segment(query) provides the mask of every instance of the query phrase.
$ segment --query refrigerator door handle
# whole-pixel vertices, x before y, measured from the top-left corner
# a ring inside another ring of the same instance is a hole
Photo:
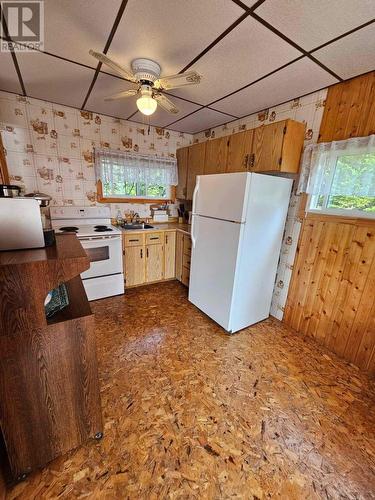
[[[195,204],[196,206],[196,200],[199,189],[199,181],[200,177],[198,175],[197,177],[196,184],[194,190],[192,200],[192,206],[193,214],[195,213],[196,213]],[[192,220],[191,235],[192,245],[193,249],[195,246],[196,240],[194,232],[195,225],[194,222],[195,218],[194,215],[193,215]]]

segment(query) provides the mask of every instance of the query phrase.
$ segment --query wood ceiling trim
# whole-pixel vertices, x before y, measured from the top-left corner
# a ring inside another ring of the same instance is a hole
[[[255,12],[251,12],[250,15],[252,17],[260,23],[292,46],[321,67],[323,69],[329,73],[339,81],[343,81],[343,79],[329,68],[322,63],[313,56],[307,51],[301,47],[296,43],[281,32],[272,25],[259,16]]]
[[[373,19],[352,29],[330,40],[329,41],[322,44],[309,51],[310,55],[311,54],[335,42],[364,28],[374,23],[375,19]]]
[[[181,97],[178,98],[184,100],[200,107],[200,108],[177,120],[173,121],[170,125],[174,124],[204,108],[208,108],[234,118],[232,121],[246,116],[240,117],[223,112],[212,107],[212,105],[244,89],[277,72],[304,57],[308,58],[324,70],[330,74],[340,82],[345,80],[342,78],[312,55],[316,51],[331,44],[332,43],[366,27],[375,22],[375,18],[340,35],[317,47],[309,51],[305,50],[278,30],[272,25],[256,14],[255,10],[267,0],[258,0],[253,6],[249,7],[240,0],[232,0],[232,2],[242,8],[244,12],[241,16],[179,72],[180,73],[185,71],[206,54],[229,33],[245,19],[250,16],[302,53],[301,57],[297,58],[248,84],[206,105]],[[102,70],[102,63],[98,63],[96,68],[72,60],[46,51],[38,51],[64,61],[72,63],[95,71],[94,76],[89,88],[81,109],[84,109],[93,89],[99,74],[103,73],[109,76],[127,81],[122,76],[112,74]],[[105,46],[103,52],[107,53],[129,0],[123,0],[120,7]],[[12,49],[11,54],[18,78],[24,96],[27,96],[27,94],[22,76],[15,52]],[[5,19],[3,19],[4,32],[7,38],[0,37],[7,41],[11,41],[8,31],[5,24]],[[172,97],[177,97],[172,94],[165,92]],[[129,119],[137,113],[130,115]]]
[[[27,96],[26,91],[23,79],[21,73],[17,58],[14,50],[11,46],[10,51],[11,55],[19,81],[20,86],[22,90],[24,96]],[[10,38],[8,29],[5,18],[2,12],[1,5],[0,8],[0,15],[2,23],[3,29],[4,35],[5,33],[5,38],[1,38],[8,42],[12,42],[11,38]]]
[[[126,7],[128,3],[128,0],[122,0],[121,4],[113,25],[110,33],[102,53],[106,54],[108,51],[119,24],[121,20]],[[81,107],[83,110],[89,98],[102,66],[102,62],[98,62],[93,79],[91,83],[84,101]]]

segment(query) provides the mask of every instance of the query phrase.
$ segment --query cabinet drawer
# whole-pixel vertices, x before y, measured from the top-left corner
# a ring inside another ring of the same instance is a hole
[[[181,281],[185,286],[189,286],[190,273],[190,269],[183,267],[182,270],[182,277]]]
[[[147,245],[154,244],[159,244],[163,243],[163,233],[161,232],[153,232],[151,233],[146,233],[146,243]]]
[[[191,247],[192,245],[190,236],[186,235],[184,235],[183,249],[183,253],[189,255],[191,254]]]
[[[136,246],[140,246],[144,244],[144,234],[125,234],[124,237],[124,246],[127,247]]]
[[[186,254],[184,254],[183,257],[183,267],[185,267],[189,269],[190,269],[191,260],[191,256]]]

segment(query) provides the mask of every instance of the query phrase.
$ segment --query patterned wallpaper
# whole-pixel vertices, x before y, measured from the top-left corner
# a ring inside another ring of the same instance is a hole
[[[26,192],[37,190],[50,194],[55,205],[91,205],[96,203],[95,175],[93,165],[93,147],[98,146],[164,156],[175,156],[176,148],[238,132],[272,122],[289,118],[306,123],[305,145],[317,142],[327,91],[323,90],[192,136],[151,126],[148,134],[148,126],[96,114],[89,113],[39,100],[27,98],[0,91],[0,128],[6,150],[11,182],[22,186]],[[301,224],[296,215],[298,204],[298,196],[293,192],[290,202],[270,314],[282,320],[292,271]],[[150,216],[149,205],[133,204],[111,204],[112,214],[116,215],[117,210],[134,210],[144,217]]]
[[[63,106],[40,100],[28,98],[5,92],[0,92],[0,128],[6,153],[11,182],[21,186],[25,192],[40,191],[52,196],[52,205],[72,205],[81,206],[94,205],[96,201],[95,175],[93,165],[93,147],[97,146],[163,156],[175,157],[176,148],[188,145],[193,141],[191,135],[153,127],[148,131],[148,126]],[[111,207],[114,216],[120,207],[122,211],[135,210],[142,216],[150,216],[149,205],[133,204],[116,204]]]
[[[302,122],[306,123],[305,145],[317,142],[327,93],[326,89],[263,111],[201,133],[194,135],[194,142],[200,142],[238,132],[247,129],[255,128],[261,125],[290,118]],[[271,314],[281,320],[283,316],[290,282],[292,274],[298,239],[301,227],[301,222],[296,215],[299,203],[298,196],[294,193],[298,182],[295,182],[288,212],[280,258],[272,301]]]

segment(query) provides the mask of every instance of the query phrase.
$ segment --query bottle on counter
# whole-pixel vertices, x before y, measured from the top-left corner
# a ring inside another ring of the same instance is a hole
[[[123,218],[120,210],[117,211],[116,221],[118,226],[121,226],[123,222]]]

